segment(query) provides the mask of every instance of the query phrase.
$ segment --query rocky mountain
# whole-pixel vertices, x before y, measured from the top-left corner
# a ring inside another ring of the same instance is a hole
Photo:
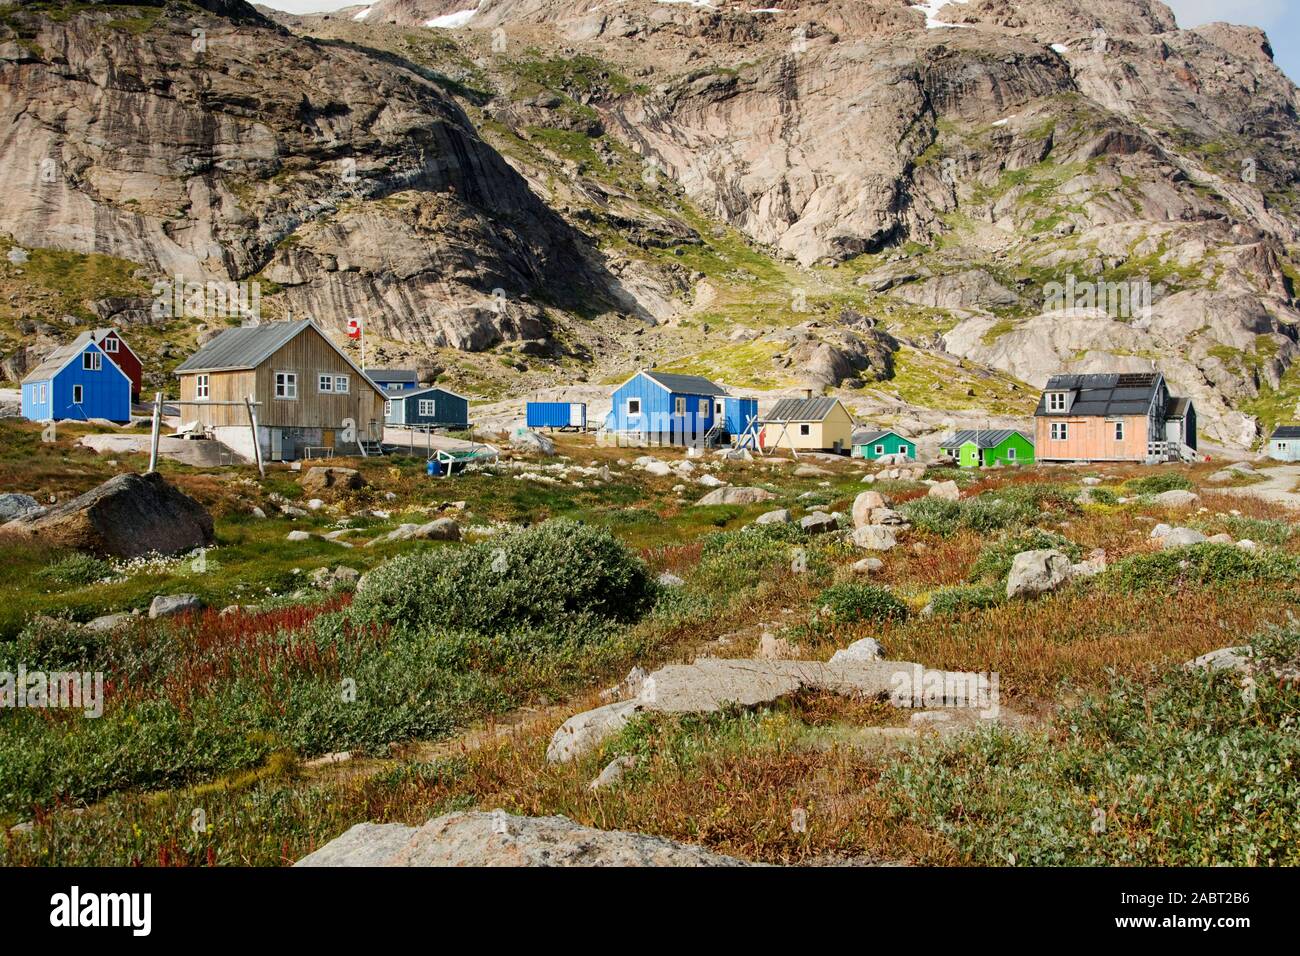
[[[807,384],[843,392],[864,415],[929,428],[966,414],[1018,417],[1051,371],[1161,366],[1177,390],[1195,397],[1209,438],[1245,446],[1300,402],[1294,281],[1300,148],[1296,88],[1277,67],[1261,30],[1217,24],[1184,31],[1156,0],[978,0],[914,4],[901,0],[577,4],[551,0],[382,0],[324,16],[294,16],[227,3],[169,3],[125,20],[122,8],[21,4],[2,19],[0,117],[7,184],[0,225],[18,244],[108,253],[150,269],[265,280],[273,308],[314,314],[336,329],[349,315],[368,315],[390,356],[422,356],[494,397],[589,377],[602,382],[649,363],[709,374],[758,391]],[[55,181],[33,183],[48,158],[57,160]]]

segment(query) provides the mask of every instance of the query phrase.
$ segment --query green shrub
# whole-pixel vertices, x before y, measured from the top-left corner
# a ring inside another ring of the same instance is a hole
[[[1039,509],[1028,501],[991,496],[981,495],[961,503],[960,526],[983,535],[989,534],[1033,521],[1039,515]]]
[[[107,561],[87,554],[75,553],[51,564],[38,572],[39,577],[59,584],[81,586],[93,584],[112,576],[114,567]]]
[[[963,528],[982,535],[1030,524],[1039,519],[1044,507],[1074,508],[1072,496],[1060,486],[1044,484],[1010,486],[957,502],[928,496],[902,505],[899,509],[917,529],[943,537],[950,536]]]
[[[886,772],[881,784],[898,816],[946,835],[968,862],[983,865],[1115,865],[1182,866],[1300,864],[1300,777],[1293,768],[1300,767],[1300,690],[1281,681],[1260,681],[1253,697],[1243,695],[1240,674],[1173,667],[1153,694],[1134,682],[1116,680],[1104,696],[1090,698],[1058,715],[1055,735],[1021,734],[995,729],[943,743],[933,743],[903,757]],[[1300,655],[1300,633],[1293,629],[1259,637],[1253,645],[1267,663]]]
[[[589,619],[629,622],[637,619],[651,606],[656,588],[643,562],[607,531],[568,520],[554,520],[529,529],[504,534],[493,540],[457,548],[437,547],[402,555],[371,572],[353,601],[352,612],[355,621],[426,630],[433,628],[462,629],[484,632],[510,627],[561,628]]]
[[[1247,539],[1259,544],[1271,545],[1280,547],[1286,544],[1294,534],[1295,527],[1286,521],[1265,519],[1257,519],[1240,516],[1227,515],[1222,517],[1196,522],[1193,526],[1209,535],[1221,532],[1229,533],[1237,540]]]
[[[709,586],[735,586],[738,581],[743,581],[772,570],[779,566],[788,566],[793,559],[795,547],[806,547],[810,542],[808,535],[795,523],[784,524],[750,525],[735,531],[714,532],[705,536],[702,543],[701,558],[697,573],[701,582]]]
[[[959,503],[928,496],[901,505],[898,509],[916,529],[946,538],[955,533],[960,525],[962,509]]]
[[[1194,490],[1194,483],[1185,476],[1175,472],[1164,472],[1126,481],[1126,487],[1130,493],[1140,495],[1154,495],[1173,490]]]
[[[826,610],[833,621],[838,624],[865,622],[882,623],[889,621],[902,622],[908,617],[908,608],[885,587],[850,582],[833,585],[822,591],[817,601],[819,607]]]
[[[933,614],[953,615],[996,607],[1006,601],[1005,586],[989,585],[954,586],[942,589],[933,594],[930,601],[930,606]]]
[[[1184,586],[1204,587],[1251,582],[1288,582],[1300,579],[1300,560],[1290,555],[1270,551],[1251,553],[1231,545],[1203,543],[1154,553],[1134,555],[1114,565],[1104,573],[1105,586],[1117,591],[1131,593],[1152,589],[1168,590]]]
[[[1040,550],[1058,550],[1068,555],[1073,563],[1082,559],[1082,549],[1061,535],[1051,532],[1034,529],[993,542],[984,546],[969,572],[969,580],[974,583],[1005,583],[1016,555],[1022,552]]]
[[[1087,493],[1090,503],[1100,505],[1113,506],[1119,504],[1119,497],[1113,490],[1099,487],[1092,487],[1087,489]]]

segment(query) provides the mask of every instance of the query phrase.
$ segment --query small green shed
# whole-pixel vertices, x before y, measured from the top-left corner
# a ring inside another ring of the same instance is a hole
[[[1033,440],[1024,433],[1014,430],[967,430],[959,431],[941,441],[940,448],[946,454],[956,459],[960,467],[968,468],[987,467],[998,465],[1032,465],[1035,461],[1035,446]]]
[[[852,440],[852,456],[874,461],[882,458],[901,454],[915,461],[917,451],[915,443],[890,430],[861,430],[853,433]]]

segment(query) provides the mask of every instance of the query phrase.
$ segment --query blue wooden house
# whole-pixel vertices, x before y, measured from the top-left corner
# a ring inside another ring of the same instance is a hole
[[[1271,459],[1290,462],[1300,461],[1300,426],[1290,425],[1277,426],[1270,438],[1268,445],[1268,455]]]
[[[526,424],[529,429],[541,428],[586,430],[587,408],[586,403],[545,402],[527,402],[526,407]]]
[[[372,369],[365,369],[366,376],[384,392],[399,391],[414,391],[418,386],[418,379],[416,370],[388,369]]]
[[[615,390],[612,396],[612,408],[606,423],[607,430],[634,441],[663,444],[700,445],[716,440],[725,425],[727,395],[724,389],[704,377],[642,370]]]
[[[55,349],[22,380],[21,409],[23,417],[33,421],[102,419],[122,423],[130,421],[132,380],[96,342],[94,332],[81,333],[73,342]]]
[[[423,388],[389,390],[385,392],[385,424],[421,428],[443,428],[455,430],[468,429],[468,399],[443,388],[434,386]]]

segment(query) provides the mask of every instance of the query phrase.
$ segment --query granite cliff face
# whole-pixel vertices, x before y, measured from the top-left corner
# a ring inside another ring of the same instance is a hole
[[[0,54],[4,168],[21,197],[0,203],[0,229],[22,243],[109,252],[154,270],[268,279],[279,305],[336,323],[365,314],[392,342],[448,354],[522,342],[534,359],[505,358],[533,387],[574,376],[554,363],[574,358],[607,378],[655,361],[758,387],[854,385],[857,397],[950,413],[986,403],[982,380],[1040,385],[1050,371],[1162,365],[1177,389],[1196,397],[1209,436],[1242,445],[1300,401],[1293,284],[1300,154],[1296,88],[1276,67],[1262,31],[1218,24],[1182,31],[1165,5],[1153,0],[980,0],[915,5],[904,0],[787,0],[761,9],[729,0],[700,4],[637,0],[597,6],[541,0],[382,0],[324,16],[263,15],[241,4],[168,5],[123,28],[120,13],[11,14]],[[887,349],[847,339],[836,317],[846,307],[879,323]],[[1100,292],[1100,302],[1052,301],[1056,286]],[[940,385],[956,373],[972,402],[956,406]],[[48,157],[58,161],[54,180],[34,182]],[[206,29],[206,51],[194,53],[191,28]]]

